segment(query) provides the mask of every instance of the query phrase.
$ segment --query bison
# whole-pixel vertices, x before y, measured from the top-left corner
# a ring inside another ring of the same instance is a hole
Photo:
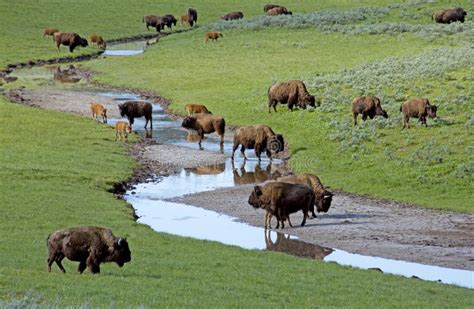
[[[306,185],[312,189],[315,194],[315,202],[316,208],[318,212],[328,212],[331,205],[333,194],[329,191],[325,189],[320,180],[316,175],[307,173],[297,176],[291,175],[278,178],[277,181],[281,182],[290,183],[301,184]],[[314,211],[314,204],[310,208],[313,218],[317,217]]]
[[[165,22],[162,16],[150,15],[148,15],[143,17],[143,22],[146,23],[146,27],[148,31],[149,29],[149,27],[155,27],[157,32],[159,32],[164,29],[165,23]]]
[[[146,122],[145,123],[145,129],[147,128],[149,121],[151,129],[153,129],[152,116],[152,112],[153,108],[151,103],[147,102],[139,101],[128,101],[118,105],[119,110],[122,117],[127,117],[131,126],[133,126],[135,116],[136,117],[145,117]]]
[[[458,7],[458,8],[442,10],[434,13],[432,15],[432,20],[433,20],[438,23],[448,24],[459,21],[462,23],[464,23],[467,12],[462,8]]]
[[[94,35],[90,35],[88,38],[91,43],[91,46],[93,42],[94,43],[98,46],[104,48],[106,48],[106,43],[102,36],[95,34]]]
[[[46,36],[52,36],[54,41],[54,33],[59,32],[59,30],[55,28],[46,28],[45,30],[44,28],[43,35],[43,39]]]
[[[268,100],[269,114],[271,111],[272,106],[276,113],[276,105],[279,103],[284,104],[288,104],[289,109],[292,111],[294,106],[297,106],[306,109],[307,105],[315,107],[315,97],[309,94],[304,83],[298,80],[289,80],[291,81],[284,82],[277,84],[271,86],[268,90]]]
[[[212,41],[217,41],[219,37],[223,37],[223,34],[220,32],[207,32],[205,35],[205,43],[207,43],[209,39]]]
[[[188,15],[184,15],[180,16],[180,23],[182,27],[185,24],[183,23],[188,23],[189,25],[189,19]]]
[[[292,15],[292,12],[287,9],[286,7],[278,6],[273,8],[272,8],[267,11],[266,10],[266,15],[270,16],[285,15]]]
[[[130,126],[127,122],[123,121],[117,121],[115,125],[116,136],[115,141],[124,139],[124,140],[128,141],[128,133],[129,135],[132,131],[132,130]]]
[[[197,104],[187,104],[185,107],[186,113],[187,111],[188,116],[195,114],[201,113],[212,114],[207,108],[206,106]]]
[[[381,116],[388,119],[388,114],[382,109],[380,99],[374,96],[363,96],[355,98],[352,102],[352,106],[353,122],[354,126],[357,125],[357,118],[359,114],[362,114],[363,121],[367,121],[366,120],[368,116],[372,120],[376,115]]]
[[[265,209],[265,228],[271,228],[271,219],[274,215],[278,220],[277,229],[282,223],[282,228],[284,228],[284,221],[288,220],[289,225],[292,226],[289,216],[289,214],[302,210],[304,217],[301,226],[305,225],[309,210],[312,205],[314,205],[315,197],[313,190],[306,185],[285,183],[281,182],[270,182],[262,186],[256,185],[250,195],[248,201],[249,204],[256,209],[258,208]]]
[[[266,4],[263,9],[265,13],[269,10],[277,7],[281,7],[280,5],[270,4]]]
[[[177,23],[177,19],[174,16],[170,14],[165,14],[167,15],[162,16],[162,20],[165,26],[166,26],[170,29],[172,29],[173,24],[175,27]]]
[[[84,47],[88,46],[88,42],[87,40],[80,37],[77,33],[67,32],[55,32],[53,35],[56,46],[59,52],[61,44],[69,47],[70,52],[72,53],[77,46],[81,46]]]
[[[225,127],[225,120],[221,116],[201,113],[194,116],[188,116],[183,119],[182,126],[184,128],[196,131],[200,137],[199,142],[199,149],[202,150],[201,142],[204,138],[204,134],[216,132],[221,138],[220,144],[222,149],[224,141]]]
[[[234,158],[234,153],[241,144],[241,152],[246,160],[245,149],[255,149],[255,153],[259,161],[261,160],[261,153],[265,152],[270,160],[272,159],[272,155],[280,152],[284,150],[284,140],[282,134],[275,134],[273,130],[269,126],[263,125],[252,125],[239,128],[235,131],[233,144],[232,161]]]
[[[131,253],[126,238],[115,237],[110,229],[92,226],[85,226],[83,227],[76,227],[59,230],[49,235],[47,239],[47,246],[49,253],[47,261],[48,265],[48,272],[51,272],[51,266],[55,261],[62,273],[66,272],[61,262],[65,257],[72,261],[80,262],[78,270],[81,275],[87,266],[92,273],[100,273],[100,264],[106,262],[116,262],[121,268],[126,263],[131,261]]]
[[[437,118],[437,106],[431,105],[428,99],[424,98],[418,98],[416,99],[409,100],[405,102],[400,106],[400,110],[403,114],[403,128],[409,128],[409,120],[411,117],[418,118],[421,123],[427,127],[426,118],[428,116],[431,118]]]
[[[98,116],[101,116],[102,118],[103,123],[107,123],[107,109],[102,105],[98,103],[92,102],[90,105],[90,109],[92,114],[92,118],[96,120],[97,121]]]
[[[188,15],[188,22],[191,28],[194,24],[195,23],[197,23],[198,17],[197,11],[196,10],[192,8],[188,8],[187,17]]]
[[[226,21],[230,20],[234,20],[241,19],[245,16],[244,15],[242,12],[231,12],[227,14],[226,14],[220,18],[223,20],[227,20]]]

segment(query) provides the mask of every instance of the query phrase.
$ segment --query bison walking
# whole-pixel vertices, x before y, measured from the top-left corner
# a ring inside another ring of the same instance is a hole
[[[431,118],[437,118],[437,106],[431,105],[428,99],[424,98],[418,98],[416,99],[409,100],[405,102],[400,106],[400,110],[403,114],[403,128],[409,128],[409,120],[411,117],[420,119],[418,120],[427,127],[426,118],[428,116]]]
[[[284,140],[282,134],[275,134],[273,130],[269,126],[263,125],[253,125],[239,128],[235,131],[233,144],[232,161],[234,158],[234,153],[241,144],[241,152],[246,160],[245,149],[255,149],[255,153],[259,161],[261,160],[261,153],[266,152],[267,156],[272,160],[272,155],[280,152],[284,150]]]
[[[115,237],[110,229],[90,226],[84,227],[76,227],[59,230],[49,235],[47,239],[47,245],[49,253],[48,260],[48,272],[51,272],[51,265],[55,262],[63,273],[66,272],[61,262],[65,257],[72,261],[80,262],[78,270],[82,274],[87,266],[92,273],[100,273],[100,264],[107,262],[116,262],[121,268],[127,262],[131,262],[131,253],[127,242],[125,238]]]
[[[380,99],[374,96],[362,96],[355,98],[352,102],[352,107],[353,121],[354,125],[357,125],[357,118],[360,113],[364,122],[368,118],[373,119],[377,115],[385,117],[383,118],[388,118],[388,114],[382,109]]]
[[[152,112],[153,108],[151,103],[147,102],[137,101],[128,101],[118,105],[120,112],[121,117],[127,117],[129,121],[130,126],[132,126],[134,122],[134,117],[145,117],[146,122],[145,123],[145,130],[150,122],[151,129],[153,129],[152,116]]]
[[[244,15],[242,12],[231,12],[227,14],[226,14],[221,17],[222,20],[226,20],[226,21],[230,20],[234,20],[241,19],[245,16]]]
[[[59,53],[60,47],[60,45],[69,46],[69,49],[71,53],[72,53],[77,46],[81,46],[84,47],[88,46],[88,42],[87,40],[80,37],[77,33],[67,32],[55,32],[53,35],[54,40]]]
[[[199,149],[202,150],[201,142],[204,138],[204,134],[216,132],[221,138],[220,144],[222,149],[224,141],[225,127],[225,120],[221,116],[201,113],[194,116],[188,116],[183,119],[182,126],[184,128],[196,131],[200,137],[199,142]]]
[[[284,82],[271,86],[268,90],[268,100],[269,114],[271,111],[272,106],[276,113],[276,105],[279,103],[284,104],[288,104],[289,109],[292,111],[294,106],[300,107],[306,109],[307,105],[315,107],[315,97],[309,94],[304,83],[298,80],[289,80],[291,81]]]

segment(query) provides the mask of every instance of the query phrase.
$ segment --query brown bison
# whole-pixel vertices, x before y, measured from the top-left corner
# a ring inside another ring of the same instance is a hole
[[[285,15],[292,15],[292,12],[287,9],[286,7],[279,6],[277,7],[272,8],[267,11],[266,10],[266,15],[270,16]]]
[[[212,114],[206,107],[207,106],[196,104],[187,104],[185,107],[186,113],[187,111],[188,116],[195,114],[201,113]]]
[[[220,116],[209,114],[200,113],[193,116],[188,116],[183,119],[182,126],[184,128],[196,131],[200,137],[199,144],[199,149],[202,150],[201,142],[204,138],[204,134],[216,132],[221,138],[220,143],[222,147],[224,142],[225,126],[225,120]]]
[[[462,23],[464,23],[467,12],[462,8],[458,7],[458,8],[451,9],[441,10],[432,14],[432,20],[433,20],[438,23],[448,24],[459,21]]]
[[[437,118],[437,106],[431,105],[428,99],[424,98],[418,98],[416,99],[409,100],[405,102],[400,106],[400,110],[403,114],[403,128],[409,128],[409,120],[411,117],[420,119],[418,120],[427,127],[426,118],[428,116],[431,118]]]
[[[220,32],[207,32],[205,35],[205,43],[207,43],[209,39],[212,41],[217,41],[219,37],[223,37],[223,34]]]
[[[104,48],[106,48],[106,43],[102,36],[95,34],[94,35],[90,35],[88,38],[91,43],[91,46],[93,42],[94,43],[98,46]]]
[[[151,130],[153,128],[152,119],[152,112],[153,108],[152,104],[148,102],[136,101],[128,101],[118,105],[119,110],[122,117],[127,117],[131,126],[133,126],[135,116],[136,117],[145,117],[146,122],[145,123],[145,130],[147,127],[148,123],[150,123]]]
[[[100,273],[100,264],[106,262],[115,262],[121,267],[127,262],[131,262],[131,253],[127,242],[125,238],[115,237],[110,229],[90,226],[84,227],[76,227],[59,230],[49,235],[47,239],[47,245],[49,253],[48,260],[48,272],[51,272],[51,265],[55,262],[63,273],[66,272],[61,262],[65,257],[72,261],[80,262],[78,270],[82,274],[87,266],[92,273]]]
[[[96,120],[97,121],[98,116],[101,116],[102,118],[103,123],[107,123],[107,109],[102,105],[98,103],[92,102],[90,105],[90,109],[92,114],[92,118]]]
[[[315,198],[313,190],[306,185],[294,184],[279,182],[271,182],[261,186],[255,186],[249,197],[248,203],[255,208],[266,209],[265,222],[265,228],[271,228],[271,219],[274,215],[278,220],[277,229],[281,223],[284,229],[284,221],[288,220],[289,225],[292,226],[289,216],[289,214],[302,210],[304,217],[301,226],[305,225],[309,209],[314,203]]]
[[[357,125],[357,118],[359,114],[362,114],[363,121],[367,121],[366,120],[368,116],[372,120],[376,115],[381,116],[388,119],[388,114],[382,109],[380,99],[374,96],[363,96],[355,98],[352,102],[353,125]]]
[[[186,15],[182,15],[184,16],[180,16],[180,23],[182,27],[185,24],[183,23],[188,23],[189,25],[189,17]]]
[[[165,26],[166,26],[170,29],[172,29],[173,24],[175,27],[177,23],[177,19],[174,16],[170,14],[165,14],[167,15],[162,16],[162,20]]]
[[[54,28],[45,28],[43,34],[43,39],[46,36],[52,36],[54,41],[54,33],[59,32],[59,30]]]
[[[150,15],[148,15],[143,17],[143,22],[146,23],[146,27],[148,31],[149,29],[149,27],[155,27],[157,32],[159,32],[164,29],[165,23],[165,22],[162,16]]]
[[[252,125],[238,128],[235,132],[233,144],[232,161],[234,158],[234,153],[241,144],[241,152],[246,160],[245,149],[255,149],[255,153],[259,161],[261,160],[261,153],[266,151],[268,158],[272,159],[272,155],[280,152],[284,150],[284,140],[282,134],[275,134],[273,130],[269,126],[263,125]]]
[[[315,202],[316,208],[318,212],[328,212],[331,205],[333,194],[329,191],[325,189],[320,180],[316,175],[306,173],[298,176],[294,175],[285,176],[279,178],[276,180],[280,182],[300,184],[306,185],[312,189],[315,194]],[[310,207],[313,219],[317,217],[314,211],[314,205]]]
[[[65,46],[69,46],[69,49],[71,53],[72,53],[77,46],[81,46],[84,47],[88,46],[88,44],[87,40],[80,37],[77,33],[67,32],[55,32],[53,35],[56,46],[59,52],[61,44]]]
[[[116,136],[115,141],[124,139],[124,140],[128,141],[128,133],[129,135],[132,131],[132,129],[128,123],[124,121],[117,121],[115,125]]]
[[[188,8],[187,17],[188,15],[188,22],[191,27],[195,24],[193,23],[197,23],[198,17],[197,11],[196,10],[192,8]]]
[[[268,90],[268,100],[269,114],[271,111],[272,106],[276,113],[276,105],[279,103],[284,104],[288,104],[289,109],[292,111],[294,106],[300,107],[306,109],[307,105],[315,107],[315,97],[309,94],[304,83],[298,80],[289,80],[291,81],[284,82],[277,84],[271,86]]]
[[[278,7],[282,7],[279,5],[271,4],[268,4],[264,5],[264,9],[263,7],[265,14],[268,10]]]
[[[226,14],[220,18],[223,20],[227,20],[226,21],[230,20],[234,20],[241,19],[245,16],[244,15],[242,12],[231,12],[227,14]]]

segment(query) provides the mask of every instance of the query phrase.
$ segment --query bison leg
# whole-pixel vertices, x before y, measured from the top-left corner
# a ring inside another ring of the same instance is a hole
[[[293,227],[292,223],[291,223],[289,215],[287,217],[288,223],[290,227]]]
[[[51,272],[51,266],[54,262],[55,261],[55,257],[54,255],[50,255],[48,258],[47,262],[48,264],[48,272]]]
[[[404,116],[403,124],[403,128],[409,128],[409,116]]]
[[[272,155],[270,151],[268,150],[266,150],[266,154],[270,161],[272,161]]]
[[[244,160],[247,160],[247,158],[245,154],[245,149],[246,149],[244,145],[242,145],[240,150],[242,155],[244,158]]]
[[[367,119],[367,114],[366,113],[362,113],[362,120],[365,122]]]
[[[353,113],[353,125],[356,126],[357,126],[357,118],[358,114],[357,113]]]
[[[61,262],[64,257],[64,256],[61,255],[61,256],[56,257],[55,261],[58,266],[63,273],[67,273],[66,272]]]
[[[301,226],[304,226],[306,222],[306,220],[308,216],[307,212],[305,211],[303,211],[304,215],[303,222],[302,220]],[[288,217],[289,219],[289,216]]]
[[[81,275],[87,267],[86,261],[81,261],[78,267],[78,271]]]
[[[75,46],[71,45],[69,47],[70,52],[73,53]]]

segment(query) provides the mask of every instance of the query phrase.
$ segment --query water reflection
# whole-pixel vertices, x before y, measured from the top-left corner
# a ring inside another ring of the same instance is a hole
[[[268,180],[274,180],[283,175],[278,171],[273,171],[274,165],[270,163],[266,164],[266,167],[262,168],[262,164],[258,162],[253,169],[249,168],[246,169],[245,167],[248,161],[245,159],[238,170],[235,166],[234,161],[232,161],[233,178],[235,185],[241,185],[264,182]]]
[[[80,81],[81,79],[76,69],[73,65],[70,65],[67,69],[63,70],[61,70],[61,66],[57,66],[56,71],[54,71],[53,79],[56,81],[63,83],[76,83]]]
[[[202,166],[194,168],[185,169],[186,173],[186,175],[190,175],[188,174],[191,173],[198,175],[215,175],[223,173],[225,170],[226,166],[225,162],[220,164],[216,164],[208,166]]]
[[[292,236],[277,232],[278,233],[272,232],[269,230],[264,230],[265,238],[266,249],[270,251],[274,251],[281,252],[300,257],[308,258],[312,259],[323,260],[327,255],[331,254],[334,250],[329,248],[323,247],[317,245],[304,242],[297,239],[297,237]],[[272,238],[272,234],[276,234],[276,240],[274,243]]]

